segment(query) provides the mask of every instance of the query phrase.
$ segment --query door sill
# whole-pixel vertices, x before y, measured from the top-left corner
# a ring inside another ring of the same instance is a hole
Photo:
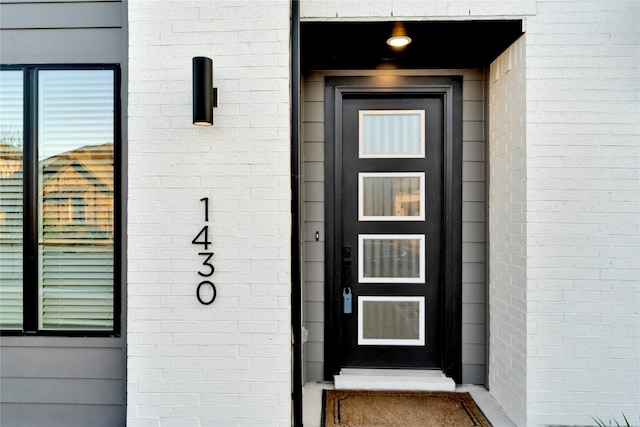
[[[334,375],[335,389],[384,390],[436,391],[455,391],[455,383],[452,378],[447,377],[439,370],[414,370],[392,369],[365,369],[343,368],[338,375]]]

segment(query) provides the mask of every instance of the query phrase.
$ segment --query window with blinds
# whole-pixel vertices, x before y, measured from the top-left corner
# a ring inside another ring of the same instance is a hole
[[[59,69],[38,66],[16,73],[28,76],[33,85],[26,85],[23,99],[32,104],[25,111],[37,113],[26,117],[28,133],[24,139],[30,161],[24,161],[24,174],[15,175],[13,188],[3,184],[1,188],[2,211],[5,204],[20,212],[23,208],[36,214],[26,215],[27,220],[14,219],[11,231],[0,222],[1,255],[0,319],[2,330],[26,328],[38,331],[115,331],[115,213],[116,205],[115,170],[116,128],[115,69]],[[19,191],[25,181],[36,197],[24,197]],[[15,254],[22,246],[35,249],[32,257]],[[5,286],[5,264],[9,264],[13,260],[13,273]],[[10,317],[12,312],[3,310],[12,300],[19,323]],[[9,236],[14,240],[16,249],[10,249]],[[8,167],[3,155],[2,170]],[[17,72],[2,70],[3,75]],[[28,274],[19,275],[23,268]],[[4,104],[4,90],[1,95]]]
[[[0,74],[0,325],[1,329],[21,330],[23,322],[23,184],[23,75],[21,70],[9,71],[2,70]]]

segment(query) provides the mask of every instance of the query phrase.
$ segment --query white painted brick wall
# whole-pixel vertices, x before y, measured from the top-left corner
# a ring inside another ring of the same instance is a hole
[[[489,277],[490,332],[489,385],[491,392],[518,425],[526,426],[527,370],[527,289],[526,188],[526,169],[525,78],[525,36],[515,43],[491,65],[489,76],[489,241],[490,246]]]
[[[128,426],[290,426],[291,401],[290,382],[290,228],[289,1],[239,1],[201,0],[187,1],[129,0],[129,88],[128,185],[128,411]],[[218,88],[219,106],[214,113],[215,127],[200,128],[191,125],[191,58],[204,55],[213,59],[214,86]],[[204,258],[197,255],[203,248],[190,243],[204,224],[202,197],[210,197],[210,229],[213,245],[215,273],[212,278],[219,294],[211,306],[199,305],[195,293]]]
[[[593,424],[593,416],[607,421],[615,416],[622,424],[622,412],[636,425],[640,411],[640,149],[640,126],[639,35],[640,7],[637,1],[539,1],[536,16],[527,19],[527,184],[528,326],[527,371],[528,425],[567,424]]]
[[[526,19],[526,37],[492,65],[490,157],[491,302],[490,384],[492,393],[519,425],[589,425],[595,416],[607,421],[625,414],[630,420],[637,419],[640,411],[640,287],[640,149],[638,145],[640,98],[638,50],[638,3],[630,1],[590,2],[552,1],[537,1],[537,15]],[[526,77],[520,64],[526,49]],[[526,103],[518,99],[526,85]],[[522,127],[526,125],[526,138],[522,140]],[[517,109],[526,105],[526,113]]]
[[[467,0],[463,1],[457,0],[351,0],[301,0],[301,18],[349,18],[353,19],[366,18],[414,17],[420,19],[447,18],[502,17],[520,15],[529,15],[535,13],[536,0]]]
[[[282,425],[289,423],[289,207],[288,2],[278,0],[229,2],[200,0],[176,2],[131,0],[129,4],[130,34],[128,261],[129,426]],[[503,95],[490,100],[491,217],[491,341],[490,390],[520,425],[589,424],[593,415],[607,419],[623,413],[637,420],[640,400],[640,290],[639,102],[638,35],[639,10],[637,0],[579,1],[472,1],[302,0],[302,16],[306,19],[415,17],[420,18],[525,17],[526,38],[492,67],[501,74],[490,90]],[[211,197],[218,301],[211,307],[198,306],[193,295],[200,263],[190,242],[201,226],[200,197]],[[190,124],[190,60],[199,54],[214,58],[214,79],[221,93],[215,128],[199,129]]]

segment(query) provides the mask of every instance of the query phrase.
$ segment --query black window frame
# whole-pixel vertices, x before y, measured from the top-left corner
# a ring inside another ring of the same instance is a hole
[[[122,179],[122,130],[121,69],[120,64],[111,63],[85,64],[0,64],[0,71],[23,71],[23,279],[23,321],[22,330],[0,329],[0,336],[51,336],[74,337],[121,337],[122,253]],[[49,70],[109,70],[114,72],[113,98],[114,104],[114,142],[114,162],[113,167],[114,189],[113,298],[113,328],[109,330],[43,330],[38,328],[39,320],[38,293],[38,222],[39,218],[38,203],[38,72]]]

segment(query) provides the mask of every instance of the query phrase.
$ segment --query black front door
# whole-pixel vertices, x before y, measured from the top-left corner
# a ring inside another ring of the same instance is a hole
[[[332,164],[327,170],[331,175],[327,196],[332,199],[332,221],[331,240],[328,244],[331,268],[330,299],[332,306],[332,339],[338,354],[333,356],[334,369],[343,367],[444,369],[448,330],[443,323],[447,321],[446,276],[446,197],[447,137],[449,118],[446,92],[437,88],[344,88],[336,93],[335,104],[329,121],[333,122]]]

